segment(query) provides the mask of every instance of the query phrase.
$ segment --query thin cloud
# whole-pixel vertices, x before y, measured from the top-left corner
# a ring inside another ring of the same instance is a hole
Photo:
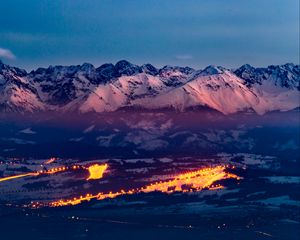
[[[0,58],[3,58],[11,60],[15,59],[17,57],[8,49],[0,48]]]
[[[49,36],[45,35],[37,34],[26,33],[16,32],[3,32],[5,33],[0,33],[1,38],[3,38],[10,41],[28,43],[35,42],[44,41],[49,39]]]
[[[186,54],[184,55],[177,55],[175,58],[178,60],[188,60],[193,59],[193,56],[191,55]]]

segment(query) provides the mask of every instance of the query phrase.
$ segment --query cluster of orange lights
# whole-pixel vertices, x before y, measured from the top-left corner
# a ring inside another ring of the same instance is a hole
[[[77,198],[55,201],[49,203],[48,205],[51,207],[55,207],[72,205],[76,205],[81,203],[85,201],[89,201],[93,199],[101,200],[109,198],[114,198],[123,195],[130,195],[139,193],[160,192],[166,193],[181,192],[187,192],[200,191],[205,188],[212,190],[223,188],[223,186],[219,184],[213,184],[217,181],[231,178],[239,180],[240,179],[237,175],[225,172],[227,166],[217,166],[213,167],[205,168],[199,170],[177,175],[168,180],[161,181],[149,184],[143,187],[127,190],[122,190],[115,192],[102,193],[94,194],[86,194],[85,196],[81,196]],[[38,204],[34,205],[37,206]]]
[[[108,168],[108,164],[104,164],[100,165],[99,164],[95,164],[88,167],[89,174],[90,174],[88,178],[86,179],[89,180],[96,179],[100,179],[102,178],[104,173],[107,169]]]

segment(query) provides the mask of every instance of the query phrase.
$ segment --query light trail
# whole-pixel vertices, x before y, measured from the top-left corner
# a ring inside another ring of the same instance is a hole
[[[21,174],[0,178],[0,182],[2,182],[20,178],[30,176],[35,176],[46,175],[55,174],[61,172],[78,170],[82,169],[91,171],[90,170],[90,168],[94,169],[92,171],[92,176],[90,171],[90,178],[91,176],[93,177],[89,179],[97,179],[102,178],[104,172],[107,168],[108,166],[107,164],[101,165],[96,164],[89,167],[88,167],[77,165],[69,166],[71,167],[66,166],[53,168],[46,170],[41,170],[36,172],[32,172],[24,174]]]
[[[228,173],[225,171],[227,166],[215,166],[217,167],[206,168],[174,176],[173,178],[169,180],[152,183],[143,187],[129,190],[121,190],[117,192],[102,193],[94,194],[86,194],[85,196],[81,196],[77,198],[55,201],[46,204],[51,207],[56,207],[72,205],[76,205],[81,203],[85,201],[89,201],[93,199],[101,200],[109,198],[114,198],[118,196],[125,195],[130,195],[140,193],[147,193],[156,191],[170,194],[174,192],[179,192],[200,191],[205,188],[211,189],[211,190],[220,188],[224,187],[219,184],[214,185],[214,182],[230,178],[239,180],[241,178],[234,174]],[[41,203],[36,203],[35,206],[44,205]]]
[[[41,170],[36,172],[32,172],[24,174],[20,174],[6,177],[0,178],[0,182],[2,182],[19,178],[30,176],[36,176],[50,174],[54,174],[56,173],[65,171],[69,169],[68,167],[57,167],[59,168],[54,168],[47,170]]]
[[[0,182],[2,182],[10,180],[24,177],[31,176],[37,176],[40,174],[37,172],[35,173],[29,173],[16,175],[2,178],[0,178]]]
[[[53,157],[49,159],[44,163],[46,164],[50,164],[57,160],[57,158]]]

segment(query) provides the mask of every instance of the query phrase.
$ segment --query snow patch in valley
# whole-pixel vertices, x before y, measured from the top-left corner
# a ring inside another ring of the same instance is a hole
[[[263,177],[263,178],[268,180],[269,182],[277,184],[299,184],[300,182],[300,177],[298,176],[273,176],[269,177]]]
[[[88,133],[92,131],[95,127],[95,125],[91,125],[91,126],[87,128],[82,132],[84,133]]]
[[[35,134],[37,133],[30,128],[25,128],[27,129],[24,129],[18,132],[25,134]]]

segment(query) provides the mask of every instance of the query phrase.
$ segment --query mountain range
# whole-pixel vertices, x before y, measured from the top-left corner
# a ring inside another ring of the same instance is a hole
[[[183,111],[190,108],[204,107],[215,110],[224,114],[228,114],[245,111],[255,112],[261,114],[272,111],[288,111],[300,107],[300,65],[289,63],[282,65],[273,65],[263,68],[256,68],[247,64],[235,69],[227,69],[223,67],[211,65],[199,71],[189,67],[166,66],[159,69],[150,64],[139,66],[122,59],[115,64],[104,64],[97,68],[88,63],[70,66],[50,66],[46,68],[39,68],[30,72],[0,62],[0,113],[31,113],[49,111],[65,113],[74,112],[78,113],[99,112],[110,112],[125,108],[163,109],[168,108]]]

